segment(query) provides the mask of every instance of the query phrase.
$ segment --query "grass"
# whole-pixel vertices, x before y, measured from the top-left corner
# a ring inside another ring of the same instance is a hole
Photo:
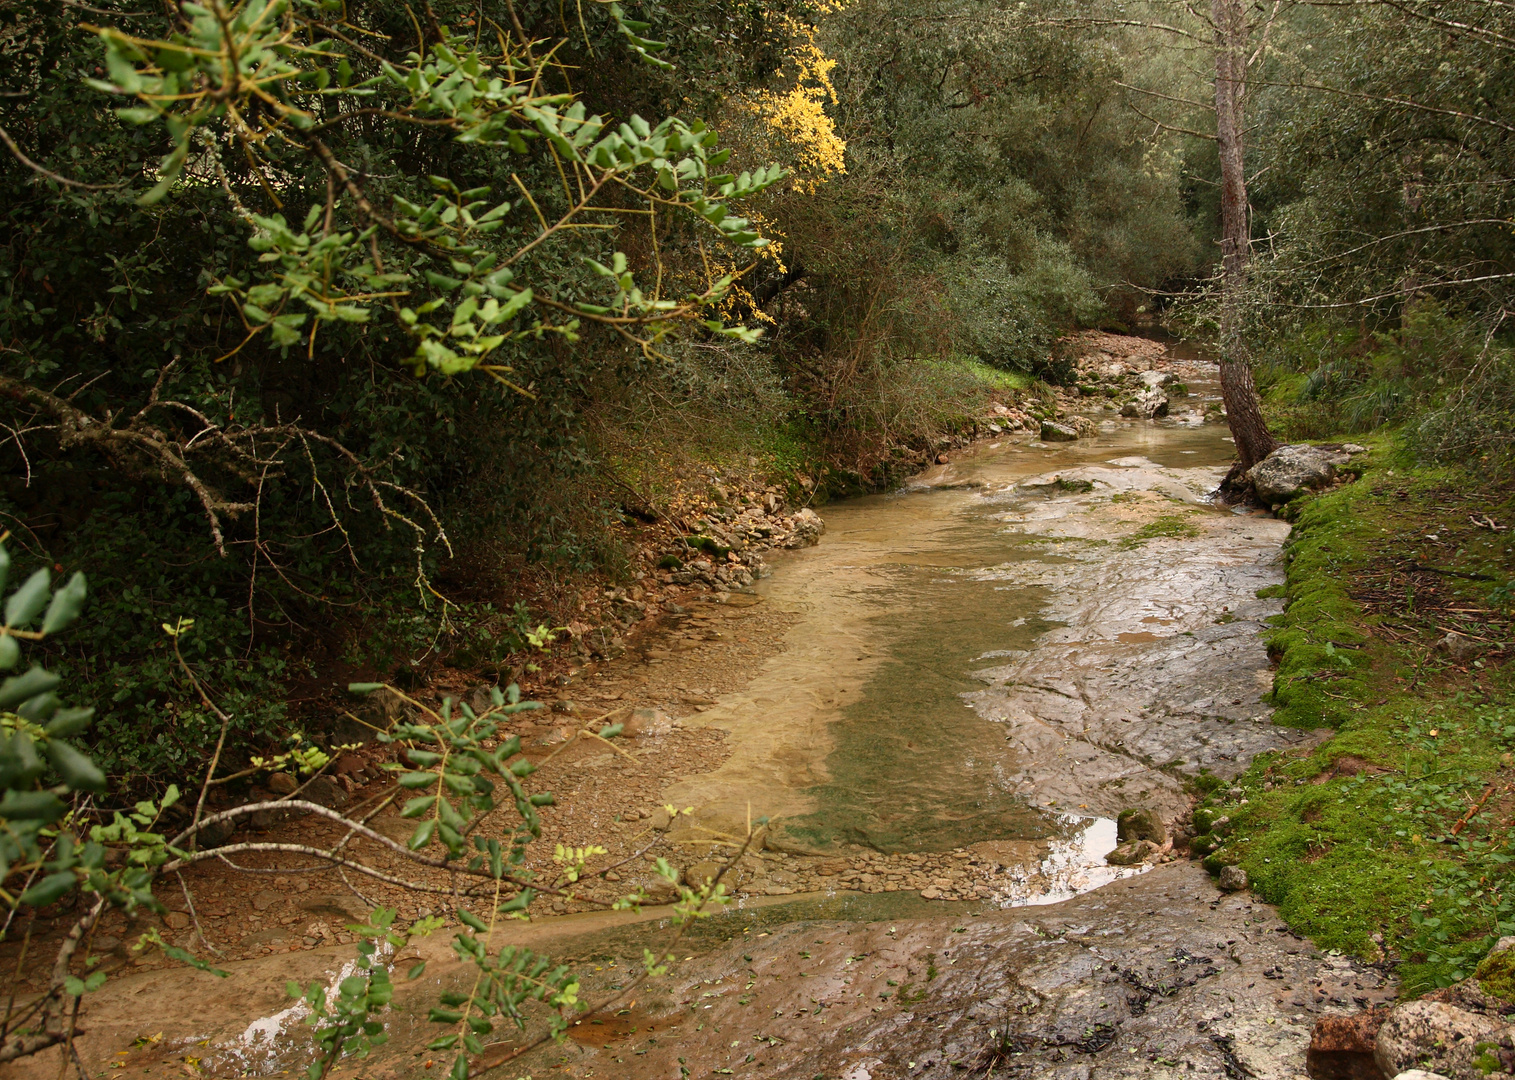
[[[1511,610],[1512,533],[1480,528],[1476,519],[1515,526],[1515,488],[1487,489],[1487,476],[1408,464],[1380,441],[1358,480],[1298,504],[1294,533],[1286,546],[1288,607],[1271,636],[1278,724],[1333,730],[1331,738],[1312,750],[1263,756],[1232,789],[1205,798],[1200,816],[1229,816],[1227,835],[1199,839],[1209,869],[1240,863],[1260,896],[1277,905],[1283,918],[1322,947],[1377,958],[1380,947],[1399,962],[1406,994],[1417,994],[1469,975],[1499,935],[1515,933],[1515,779],[1514,614]],[[1449,629],[1481,644],[1481,653],[1457,657],[1436,648]]]
[[[1029,389],[1035,380],[1032,376],[1026,373],[1007,370],[993,366],[971,357],[956,357],[946,362],[943,366],[954,367],[968,374],[975,380],[991,390],[1012,391],[1024,391]]]

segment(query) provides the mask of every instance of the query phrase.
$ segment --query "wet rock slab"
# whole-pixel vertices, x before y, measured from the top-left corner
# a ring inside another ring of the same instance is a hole
[[[744,940],[682,968],[671,978],[672,1005],[656,1016],[656,1036],[630,1036],[602,1048],[575,1046],[551,1056],[572,1075],[615,1077],[676,1076],[683,1062],[698,1076],[729,1068],[767,1077],[873,1080],[981,1075],[1064,1078],[1249,1076],[1266,1079],[1302,1077],[1312,1027],[1322,1014],[1343,1014],[1393,998],[1393,990],[1379,971],[1342,957],[1322,956],[1286,930],[1271,909],[1247,894],[1221,896],[1203,870],[1175,863],[1061,904],[972,917],[862,924],[794,923],[762,942]]]
[[[1022,766],[1006,779],[1035,804],[1079,808],[1105,816],[1134,805],[1154,808],[1170,821],[1188,808],[1180,776],[1206,769],[1226,778],[1240,772],[1261,752],[1309,743],[1318,734],[1275,727],[1262,697],[1272,686],[1264,639],[1265,619],[1282,610],[1278,600],[1257,600],[1256,592],[1283,579],[1277,550],[1289,527],[1274,519],[1221,513],[1204,504],[1201,493],[1214,489],[1219,470],[1162,468],[1138,456],[1028,479],[997,498],[1007,504],[999,518],[1012,530],[1059,540],[1060,566],[1028,564],[985,571],[1009,583],[1041,586],[1050,598],[1042,616],[1056,627],[1040,637],[1034,650],[1011,655],[1010,662],[973,672],[988,688],[965,696],[978,713],[1006,726],[1006,739],[1017,751]],[[1165,531],[1139,531],[1157,522]]]

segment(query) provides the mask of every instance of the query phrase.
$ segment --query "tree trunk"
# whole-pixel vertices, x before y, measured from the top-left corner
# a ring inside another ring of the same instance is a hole
[[[1248,359],[1240,337],[1240,305],[1250,249],[1250,230],[1244,166],[1243,137],[1247,31],[1243,0],[1212,0],[1212,15],[1217,36],[1215,95],[1219,159],[1221,168],[1222,254],[1220,369],[1224,405],[1243,472],[1270,454],[1278,445],[1266,426]]]

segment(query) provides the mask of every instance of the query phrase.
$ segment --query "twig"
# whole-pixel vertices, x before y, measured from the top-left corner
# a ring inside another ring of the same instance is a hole
[[[198,917],[191,895],[181,873],[175,872],[188,907],[189,914],[194,925],[196,933],[203,944],[218,956],[222,955],[221,951],[215,947],[206,935]]]
[[[1460,834],[1469,822],[1485,805],[1497,787],[1497,783],[1491,783],[1477,803],[1472,806],[1468,811],[1451,829],[1451,835],[1456,836]],[[1508,793],[1513,787],[1507,786],[1504,792]]]

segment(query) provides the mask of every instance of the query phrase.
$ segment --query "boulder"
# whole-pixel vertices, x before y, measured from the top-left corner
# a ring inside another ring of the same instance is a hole
[[[1149,809],[1127,809],[1120,813],[1117,820],[1118,838],[1122,843],[1134,840],[1147,840],[1159,845],[1167,841],[1167,833],[1160,815]]]
[[[344,787],[329,776],[318,776],[307,784],[300,796],[305,800],[330,809],[339,809],[347,805],[349,797]]]
[[[1168,416],[1170,405],[1168,397],[1157,385],[1148,385],[1122,406],[1120,413],[1124,418],[1153,419]]]
[[[1044,419],[1041,424],[1040,437],[1045,442],[1074,441],[1079,438],[1078,430],[1071,425]]]
[[[668,734],[673,729],[673,720],[668,714],[660,710],[651,708],[640,708],[632,711],[628,719],[624,721],[622,734],[628,737],[638,737],[659,736]]]
[[[684,883],[691,888],[696,889],[703,888],[713,881],[721,872],[722,864],[712,861],[701,861],[692,865],[685,870],[683,875]]]
[[[1219,887],[1224,891],[1235,892],[1247,889],[1248,885],[1248,878],[1245,870],[1238,866],[1228,865],[1221,868],[1218,880]]]
[[[1322,488],[1334,480],[1336,467],[1350,461],[1351,453],[1301,444],[1292,444],[1279,447],[1265,459],[1253,466],[1247,475],[1253,486],[1259,500],[1270,505],[1278,505],[1288,501],[1305,490]]]
[[[1160,851],[1160,846],[1149,840],[1139,839],[1121,845],[1106,855],[1106,863],[1115,866],[1128,866],[1142,864]]]
[[[794,514],[791,520],[792,536],[787,546],[794,547],[811,546],[817,544],[825,528],[823,520],[810,508],[802,508]]]
[[[1497,1059],[1501,1050],[1509,1050],[1515,1029],[1506,1018],[1472,1012],[1444,1002],[1422,999],[1397,1006],[1377,1032],[1374,1054],[1378,1066],[1386,1076],[1395,1077],[1408,1070],[1421,1069],[1438,1073],[1455,1080],[1482,1080],[1490,1072],[1503,1071]]]

